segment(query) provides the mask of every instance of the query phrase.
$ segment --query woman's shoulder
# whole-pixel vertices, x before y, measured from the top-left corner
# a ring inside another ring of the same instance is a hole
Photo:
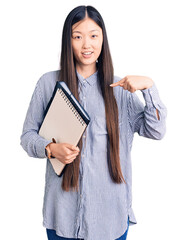
[[[37,83],[37,84],[39,87],[42,94],[47,93],[51,94],[51,92],[54,88],[58,79],[59,74],[59,70],[54,70],[56,71],[50,71],[43,74],[39,79]]]
[[[58,79],[59,74],[60,70],[53,70],[55,71],[50,71],[45,73],[42,75],[41,76],[38,81],[39,83],[43,85],[45,84],[49,84],[50,82],[53,83],[57,81]]]
[[[59,70],[54,70],[56,71],[51,71],[47,72],[42,75],[41,76],[37,82],[36,86],[36,90],[37,88],[40,95],[43,99],[46,104],[49,100],[52,94],[57,81],[58,80]]]

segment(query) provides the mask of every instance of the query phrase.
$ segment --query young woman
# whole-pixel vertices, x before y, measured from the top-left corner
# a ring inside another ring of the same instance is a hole
[[[142,136],[154,139],[161,139],[165,133],[165,125],[166,109],[159,97],[157,89],[152,79],[148,77],[128,75],[122,79],[113,75],[113,67],[104,23],[102,17],[96,9],[90,6],[79,6],[71,11],[67,17],[63,28],[60,70],[46,73],[39,80],[34,91],[26,117],[21,138],[21,144],[30,156],[38,158],[46,158],[45,150],[66,165],[62,176],[58,177],[53,170],[49,160],[47,160],[45,192],[43,210],[43,223],[47,231],[48,239],[70,239],[105,240],[126,239],[129,224],[137,223],[132,208],[131,169],[131,160],[130,156],[134,132]],[[71,91],[92,118],[77,147],[67,143],[53,143],[39,136],[38,131],[43,120],[45,109],[51,97],[56,81],[65,81]],[[135,93],[136,89],[142,91],[146,106],[141,103]]]

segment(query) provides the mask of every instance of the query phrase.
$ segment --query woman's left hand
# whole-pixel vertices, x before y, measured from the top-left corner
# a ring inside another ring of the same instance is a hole
[[[124,88],[124,89],[129,91],[133,93],[134,92],[137,90],[141,90],[149,88],[154,84],[153,80],[151,78],[143,76],[129,75],[126,76],[126,77],[117,82],[110,85],[112,87],[120,86]]]

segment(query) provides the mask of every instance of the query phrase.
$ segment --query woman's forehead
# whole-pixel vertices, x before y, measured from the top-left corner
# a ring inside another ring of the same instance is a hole
[[[86,32],[97,31],[101,31],[101,29],[97,23],[93,20],[90,18],[84,18],[84,19],[76,23],[72,26],[72,31],[75,32],[73,31],[82,32]]]

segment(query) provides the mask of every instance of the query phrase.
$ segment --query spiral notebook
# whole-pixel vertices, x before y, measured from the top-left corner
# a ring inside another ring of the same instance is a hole
[[[81,105],[76,99],[70,91],[65,82],[57,82],[55,87],[50,101],[49,102],[45,112],[45,116],[42,124],[39,130],[39,135],[44,138],[52,141],[53,137],[56,141],[56,143],[68,143],[77,146],[78,143],[82,135],[86,129],[90,121],[90,118],[88,114]],[[65,166],[65,165],[55,158],[51,158],[50,161],[56,174],[60,176]]]

